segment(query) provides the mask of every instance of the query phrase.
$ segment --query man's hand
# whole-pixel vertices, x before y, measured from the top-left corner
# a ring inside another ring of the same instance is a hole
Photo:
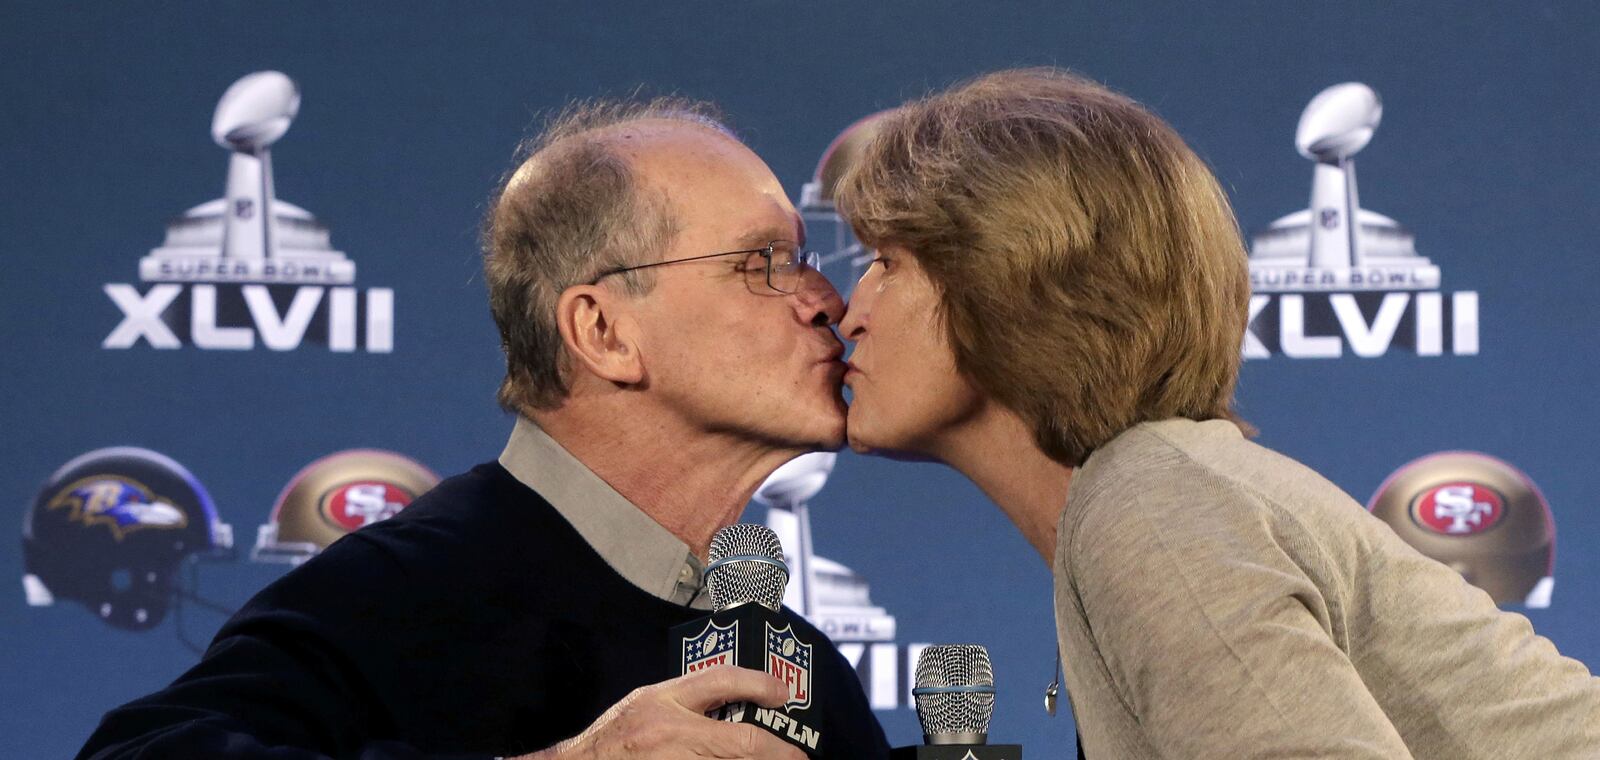
[[[761,760],[804,760],[805,755],[792,745],[751,724],[722,722],[705,717],[705,712],[732,702],[748,701],[767,707],[781,707],[788,697],[787,688],[779,681],[761,672],[730,666],[717,666],[634,690],[606,712],[580,735],[539,753],[526,756],[520,760],[611,760],[615,758],[660,758],[667,759],[718,758]]]

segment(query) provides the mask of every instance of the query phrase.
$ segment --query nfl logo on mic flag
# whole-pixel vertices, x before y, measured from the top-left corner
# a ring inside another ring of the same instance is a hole
[[[766,672],[788,686],[788,698],[782,707],[774,709],[741,703],[727,706],[713,713],[713,717],[734,722],[754,723],[804,750],[816,752],[823,735],[823,714],[813,708],[813,696],[816,686],[812,665],[814,645],[803,641],[781,615],[757,604],[746,604],[670,629],[675,655],[680,656],[684,674],[719,665],[730,665]]]
[[[808,708],[811,703],[811,667],[812,645],[801,642],[788,625],[776,630],[770,623],[766,627],[766,672],[786,684],[789,690],[789,698],[785,706],[793,708]]]
[[[737,621],[725,626],[719,626],[713,621],[707,621],[705,628],[698,636],[684,638],[682,643],[683,673],[687,674],[715,665],[733,665],[737,659],[737,643],[738,625]]]

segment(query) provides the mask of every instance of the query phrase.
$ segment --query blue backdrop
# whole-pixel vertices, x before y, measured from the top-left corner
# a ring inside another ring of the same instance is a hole
[[[1167,118],[1216,169],[1248,234],[1307,206],[1312,165],[1294,151],[1294,127],[1309,98],[1332,83],[1363,81],[1384,98],[1384,121],[1358,160],[1362,205],[1402,223],[1442,274],[1441,291],[1478,294],[1478,352],[1425,357],[1399,344],[1377,356],[1298,360],[1279,353],[1245,364],[1239,404],[1266,444],[1311,464],[1363,502],[1395,467],[1432,451],[1481,450],[1523,468],[1548,496],[1558,532],[1553,605],[1523,613],[1567,655],[1600,667],[1600,519],[1594,508],[1595,400],[1596,189],[1600,13],[1592,3],[1232,3],[1228,4],[976,2],[867,3],[173,3],[162,5],[10,2],[0,14],[0,284],[0,378],[0,508],[19,526],[43,481],[66,460],[100,446],[137,445],[165,453],[193,470],[235,532],[241,558],[199,567],[200,594],[234,608],[286,568],[249,561],[248,551],[278,492],[300,467],[331,452],[367,446],[398,451],[445,475],[497,456],[512,423],[492,402],[502,365],[479,274],[475,233],[488,192],[539,114],[577,96],[673,91],[714,100],[796,196],[832,136],[857,118],[976,73],[1027,63],[1071,67],[1134,96]],[[293,350],[216,350],[101,347],[124,316],[103,288],[120,282],[147,293],[138,265],[183,210],[222,195],[228,156],[207,134],[218,96],[244,73],[279,69],[297,81],[305,98],[291,130],[273,147],[277,196],[315,214],[357,269],[354,287],[394,291],[393,351],[335,352],[309,339]],[[1009,524],[970,484],[943,468],[843,456],[811,510],[815,552],[851,567],[897,624],[893,654],[902,679],[907,646],[919,642],[981,641],[993,652],[1000,694],[992,735],[1028,745],[1030,757],[1063,756],[1073,734],[1070,715],[1047,719],[1038,702],[1055,660],[1049,571]],[[79,604],[25,605],[19,542],[0,540],[0,567],[15,584],[0,596],[0,755],[67,757],[107,709],[163,685],[194,661],[171,617],[149,632],[113,630]],[[894,694],[880,714],[895,744],[918,740],[914,716]],[[207,640],[224,618],[190,605],[181,623],[190,639]]]

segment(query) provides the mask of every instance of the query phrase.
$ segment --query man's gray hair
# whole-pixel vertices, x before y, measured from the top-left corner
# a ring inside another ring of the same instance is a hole
[[[548,121],[541,133],[519,145],[516,162],[495,190],[482,230],[484,269],[491,311],[500,333],[507,369],[497,396],[501,407],[520,414],[558,407],[569,393],[571,362],[556,324],[556,307],[560,294],[570,286],[591,282],[604,271],[656,261],[677,232],[675,215],[664,195],[641,187],[630,164],[605,133],[611,128],[642,120],[675,120],[706,127],[736,139],[713,104],[679,97],[663,97],[646,100],[601,100],[573,103]],[[646,294],[655,282],[650,269],[616,275],[630,294]]]

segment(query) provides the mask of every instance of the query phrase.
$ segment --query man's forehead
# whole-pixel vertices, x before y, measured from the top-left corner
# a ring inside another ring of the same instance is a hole
[[[608,150],[635,165],[659,153],[681,152],[694,145],[703,153],[728,144],[742,148],[742,144],[729,133],[712,122],[686,118],[649,117],[588,129],[565,135],[547,144],[530,156],[518,167],[508,185],[517,186],[540,175],[542,168],[554,157],[585,145],[604,144]]]
[[[793,209],[784,209],[781,205],[775,204],[763,214],[768,218],[739,227],[743,231],[731,240],[742,248],[758,248],[774,240],[792,240],[804,246],[806,241],[805,223]]]
[[[722,229],[703,231],[715,237],[714,245],[758,248],[775,239],[805,241],[804,223],[765,162],[735,137],[710,123],[676,118],[645,118],[597,128],[566,137],[546,149],[560,150],[572,147],[572,141],[601,141],[633,167],[641,183],[658,191],[684,223],[686,211]]]
[[[721,228],[717,244],[751,248],[760,247],[773,240],[803,240],[803,223],[770,168],[748,147],[715,131],[674,131],[644,136],[632,158],[642,181],[660,191],[679,212],[713,221]]]

